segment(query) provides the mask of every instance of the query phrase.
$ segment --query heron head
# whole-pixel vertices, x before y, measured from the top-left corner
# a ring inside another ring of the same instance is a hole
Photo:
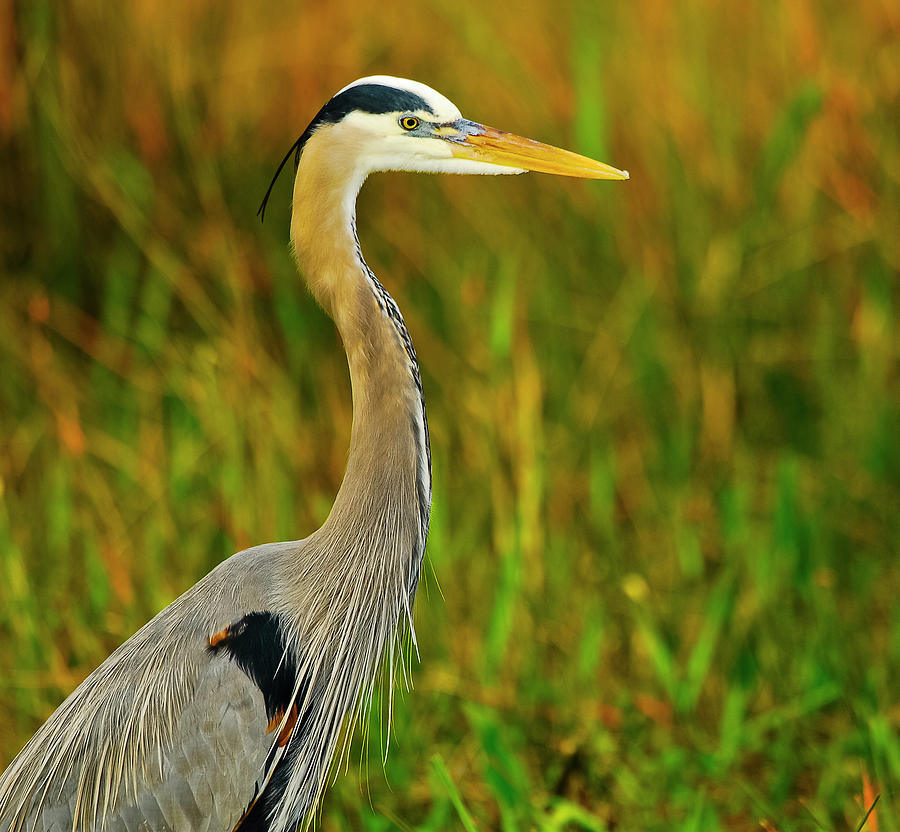
[[[534,171],[591,179],[628,179],[629,173],[583,156],[464,119],[455,105],[444,96],[420,82],[388,76],[370,76],[358,80],[343,88],[324,105],[289,152],[278,171],[293,154],[297,166],[303,154],[329,157],[343,170],[346,178],[361,183],[369,173],[388,170],[474,174],[511,174]]]

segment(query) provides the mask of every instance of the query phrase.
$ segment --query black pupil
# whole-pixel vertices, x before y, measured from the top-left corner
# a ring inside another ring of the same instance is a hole
[[[403,120],[403,126],[407,129],[414,129],[418,123],[417,119],[408,117]]]

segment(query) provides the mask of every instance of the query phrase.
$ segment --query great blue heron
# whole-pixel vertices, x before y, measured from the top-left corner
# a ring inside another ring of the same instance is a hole
[[[366,264],[356,235],[355,198],[366,177],[374,171],[399,170],[478,174],[520,173],[529,170],[589,178],[626,179],[628,174],[599,162],[466,120],[447,98],[419,82],[377,75],[351,83],[327,102],[284,159],[295,158],[291,237],[297,263],[317,301],[334,320],[347,353],[353,396],[353,422],[346,473],[324,526],[302,540],[262,545],[234,554],[149,622],[94,671],[41,727],[0,778],[0,830],[152,832],[292,830],[311,821],[340,741],[371,703],[375,678],[386,649],[392,656],[404,619],[412,629],[412,608],[424,552],[431,505],[430,449],[421,380],[412,341],[397,305]]]

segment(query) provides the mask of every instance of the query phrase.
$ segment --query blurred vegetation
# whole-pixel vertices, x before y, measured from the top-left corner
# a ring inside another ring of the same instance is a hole
[[[279,183],[264,227],[253,216],[276,163],[324,100],[356,76],[383,72],[417,78],[448,94],[469,117],[577,150],[632,171],[630,183],[377,175],[361,194],[360,227],[367,258],[403,307],[421,359],[434,445],[435,504],[425,581],[416,610],[422,659],[412,695],[400,695],[385,772],[376,739],[326,797],[325,830],[855,830],[879,793],[867,830],[900,831],[900,394],[898,331],[900,244],[900,7],[893,3],[736,2],[523,3],[507,6],[444,1],[298,3],[0,0],[0,766],[4,766],[65,695],[130,633],[227,555],[252,543],[305,536],[325,517],[342,475],[351,418],[346,363],[332,326],[298,280],[287,247],[290,184]]]

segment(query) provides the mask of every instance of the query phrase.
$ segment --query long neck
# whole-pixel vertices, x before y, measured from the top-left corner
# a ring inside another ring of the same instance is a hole
[[[413,346],[398,307],[364,263],[355,231],[355,198],[365,176],[355,173],[352,159],[323,153],[312,140],[304,151],[295,181],[291,234],[298,265],[316,299],[337,324],[347,354],[353,395],[353,424],[346,472],[331,513],[321,531],[330,537],[398,548],[414,558],[416,583],[430,513],[431,491],[430,449],[419,373]]]

